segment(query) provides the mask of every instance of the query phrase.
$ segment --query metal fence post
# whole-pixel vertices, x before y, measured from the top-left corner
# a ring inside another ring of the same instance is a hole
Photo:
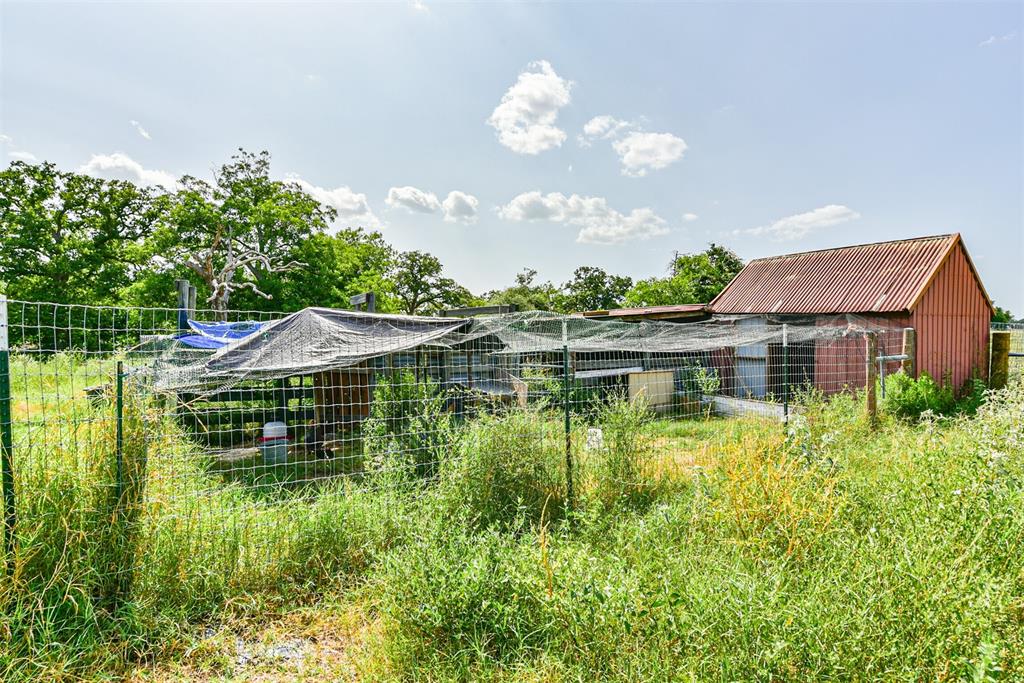
[[[13,462],[13,425],[11,405],[10,361],[9,352],[9,322],[6,296],[0,296],[0,479],[2,483],[4,506],[4,522],[5,550],[8,573],[13,573],[14,564],[16,515]]]
[[[188,280],[178,278],[175,282],[177,293],[177,327],[179,331],[187,331],[189,328],[188,322],[189,314],[188,308],[190,297],[190,284]]]
[[[565,452],[566,468],[566,504],[568,509],[572,510],[574,497],[573,474],[572,443],[571,429],[570,362],[567,328],[567,322],[563,319],[562,324],[563,358],[563,393],[564,415]]]
[[[865,334],[866,340],[866,402],[868,415],[871,426],[875,426],[877,422],[877,379],[878,367],[877,334],[874,332],[869,332]]]
[[[115,447],[116,461],[116,502],[119,510],[124,488],[123,483],[123,443],[124,439],[123,422],[123,361],[118,361],[116,368],[116,443]]]
[[[788,325],[784,323],[782,326],[782,380],[783,384],[782,388],[783,398],[784,423],[788,424],[789,412],[789,356],[788,333]]]

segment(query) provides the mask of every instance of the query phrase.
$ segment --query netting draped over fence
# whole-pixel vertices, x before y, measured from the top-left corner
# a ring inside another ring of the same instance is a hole
[[[811,325],[743,324],[739,321],[762,321],[758,318],[731,317],[682,325],[663,322],[609,322],[537,311],[462,319],[376,314],[317,308],[310,308],[252,328],[251,333],[231,340],[211,354],[197,354],[183,344],[165,345],[151,369],[154,385],[166,389],[200,389],[244,379],[275,379],[347,368],[371,359],[421,347],[432,351],[485,347],[490,355],[514,356],[523,354],[568,352],[578,354],[699,354],[732,347],[752,347],[783,343],[783,334],[790,345],[858,339],[870,328],[866,320],[845,315]],[[159,342],[150,342],[142,353],[156,352]]]
[[[539,311],[464,319],[386,315],[312,308],[295,313],[197,312],[184,330],[177,309],[93,307],[0,300],[8,346],[0,351],[9,372],[0,374],[6,508],[14,534],[37,534],[47,523],[36,502],[50,495],[77,506],[109,534],[112,518],[131,547],[115,560],[128,568],[147,567],[148,547],[171,543],[182,564],[193,555],[216,552],[226,574],[266,559],[280,543],[295,543],[309,508],[358,488],[426,486],[491,452],[523,449],[530,467],[543,469],[538,496],[570,500],[573,483],[614,447],[615,411],[636,405],[659,432],[638,446],[663,468],[676,467],[689,442],[675,437],[679,421],[722,414],[785,419],[798,395],[874,390],[876,374],[896,372],[906,360],[904,330],[875,329],[856,317],[777,320],[738,316],[697,323],[600,321]],[[174,570],[165,560],[158,569],[166,579]]]

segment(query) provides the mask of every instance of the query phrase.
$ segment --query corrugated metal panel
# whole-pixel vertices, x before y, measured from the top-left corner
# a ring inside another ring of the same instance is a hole
[[[954,234],[841,248],[752,260],[709,306],[716,313],[730,314],[751,313],[837,314],[846,313],[892,313],[908,311],[914,306],[954,245],[959,243],[959,234]]]
[[[914,311],[911,322],[917,331],[917,351],[918,371],[925,371],[939,381],[947,380],[958,389],[975,374],[984,378],[987,372],[986,356],[988,343],[991,312],[986,295],[978,280],[963,245],[958,245],[950,257],[932,280]]]
[[[679,305],[673,305],[615,309],[608,310],[606,314],[612,316],[621,316],[644,315],[667,313],[701,313],[705,311],[707,304],[683,304]]]

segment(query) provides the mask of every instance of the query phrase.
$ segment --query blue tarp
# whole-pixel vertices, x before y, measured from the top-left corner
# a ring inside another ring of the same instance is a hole
[[[192,348],[216,350],[225,346],[231,341],[244,338],[260,330],[267,323],[255,321],[248,321],[228,323],[224,322],[202,322],[189,320],[188,324],[197,334],[187,334],[177,337],[177,341]]]

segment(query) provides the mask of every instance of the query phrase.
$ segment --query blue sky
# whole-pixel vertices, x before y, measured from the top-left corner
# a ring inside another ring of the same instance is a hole
[[[18,4],[0,5],[0,131],[5,158],[45,159],[99,175],[160,183],[186,172],[206,177],[238,147],[271,150],[275,175],[295,178],[341,212],[339,223],[379,227],[396,248],[429,250],[442,258],[450,274],[477,292],[510,284],[516,272],[530,265],[545,279],[565,281],[577,265],[594,265],[638,278],[663,273],[673,251],[696,251],[713,241],[730,246],[744,258],[953,231],[961,231],[994,300],[1024,314],[1024,55],[1021,4],[682,4],[670,5],[444,4],[427,2],[384,5]]]

